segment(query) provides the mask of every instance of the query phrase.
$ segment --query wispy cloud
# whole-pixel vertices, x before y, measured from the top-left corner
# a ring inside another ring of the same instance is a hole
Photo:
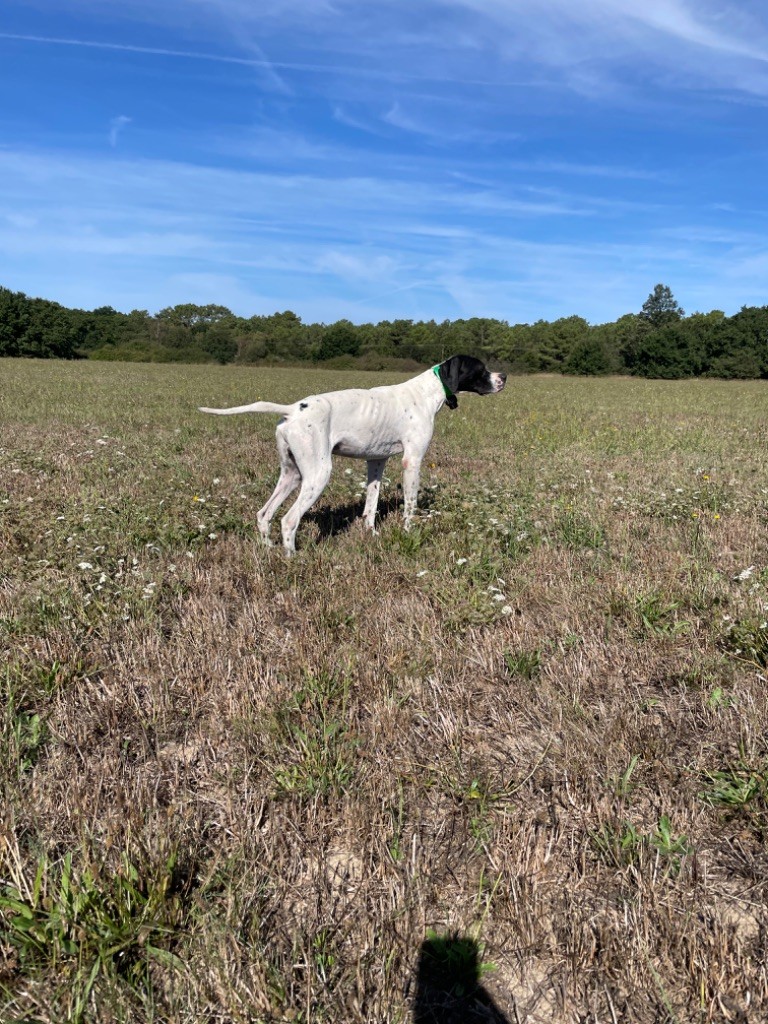
[[[124,115],[120,115],[111,119],[110,123],[109,140],[111,147],[116,148],[119,136],[125,126],[131,123],[132,118]]]
[[[339,319],[356,307],[372,318],[390,318],[394,313],[419,317],[490,315],[514,321],[579,313],[592,320],[607,320],[638,307],[656,280],[669,280],[684,308],[703,308],[707,285],[718,280],[717,305],[737,307],[761,295],[767,247],[760,236],[739,238],[737,257],[742,279],[723,272],[736,251],[728,238],[671,238],[668,209],[628,237],[624,222],[614,234],[585,241],[535,240],[528,231],[531,218],[550,218],[548,204],[518,204],[474,189],[423,181],[255,173],[157,161],[78,158],[0,151],[0,174],[6,186],[0,206],[0,245],[19,275],[34,262],[39,293],[85,307],[119,301],[114,282],[133,282],[141,271],[149,282],[126,294],[127,303],[151,308],[177,301],[224,301],[246,316],[263,310],[262,302],[293,309],[307,319]],[[62,272],[62,253],[74,272],[71,283]],[[24,228],[26,222],[37,222],[34,233]],[[24,288],[21,279],[6,283]]]
[[[263,57],[244,57],[230,54],[193,50],[137,45],[77,38],[57,37],[0,32],[0,39],[15,40],[23,42],[121,52],[243,66],[261,70],[274,75],[276,71],[290,71],[320,75],[343,76],[359,79],[399,82],[440,81],[490,86],[496,84],[492,79],[454,76],[448,72],[434,73],[416,73],[411,70],[395,68],[391,66],[358,65],[351,63],[304,62],[281,60],[269,60]],[[290,91],[282,79],[277,78],[284,91]]]
[[[442,121],[431,122],[406,112],[399,101],[395,101],[383,115],[382,120],[388,124],[404,131],[425,137],[431,141],[443,145],[451,145],[459,141],[474,143],[481,145],[490,145],[503,141],[510,141],[520,137],[516,133],[479,127],[462,122],[460,126]]]
[[[524,0],[451,0],[450,6],[473,13],[482,23],[487,44],[516,60],[529,60],[557,70],[576,88],[598,89],[600,80],[636,86],[638,79],[659,81],[659,75],[669,76],[680,86],[709,90],[728,88],[767,95],[764,66],[768,60],[768,38],[763,7],[757,0],[736,3],[719,0],[702,0],[694,6],[684,0],[650,0],[641,4],[631,0],[583,0],[577,4],[566,0],[541,0],[533,19]]]

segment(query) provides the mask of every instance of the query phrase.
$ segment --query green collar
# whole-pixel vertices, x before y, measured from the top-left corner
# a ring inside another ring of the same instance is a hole
[[[454,397],[453,393],[448,389],[442,380],[439,373],[440,365],[439,367],[439,363],[432,368],[435,375],[440,382],[444,390],[446,399],[450,399]]]

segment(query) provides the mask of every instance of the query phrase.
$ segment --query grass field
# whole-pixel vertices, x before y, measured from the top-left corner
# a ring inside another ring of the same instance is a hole
[[[390,461],[378,536],[366,536],[358,524],[364,464],[339,459],[330,487],[300,528],[293,560],[258,544],[253,518],[276,481],[275,417],[206,418],[195,409],[391,381],[393,376],[311,371],[0,361],[0,1017],[3,1021],[258,1022],[715,1022],[768,1020],[768,696],[768,384],[513,377],[500,397],[461,399],[458,411],[441,411],[423,475],[419,525],[405,534],[398,501],[399,461]]]

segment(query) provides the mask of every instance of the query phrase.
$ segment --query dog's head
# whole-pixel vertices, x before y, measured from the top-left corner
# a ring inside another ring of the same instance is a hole
[[[446,360],[438,366],[438,375],[446,391],[451,394],[445,399],[450,408],[456,408],[457,402],[455,395],[460,392],[473,392],[479,395],[484,395],[498,393],[504,388],[507,374],[489,371],[482,361],[474,357],[465,355],[456,355]]]

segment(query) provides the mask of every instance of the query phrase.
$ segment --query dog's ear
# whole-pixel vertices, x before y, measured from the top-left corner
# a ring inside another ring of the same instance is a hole
[[[455,409],[458,405],[456,394],[459,388],[460,382],[461,364],[462,356],[452,356],[439,365],[438,374],[446,392],[446,403],[450,409]]]

